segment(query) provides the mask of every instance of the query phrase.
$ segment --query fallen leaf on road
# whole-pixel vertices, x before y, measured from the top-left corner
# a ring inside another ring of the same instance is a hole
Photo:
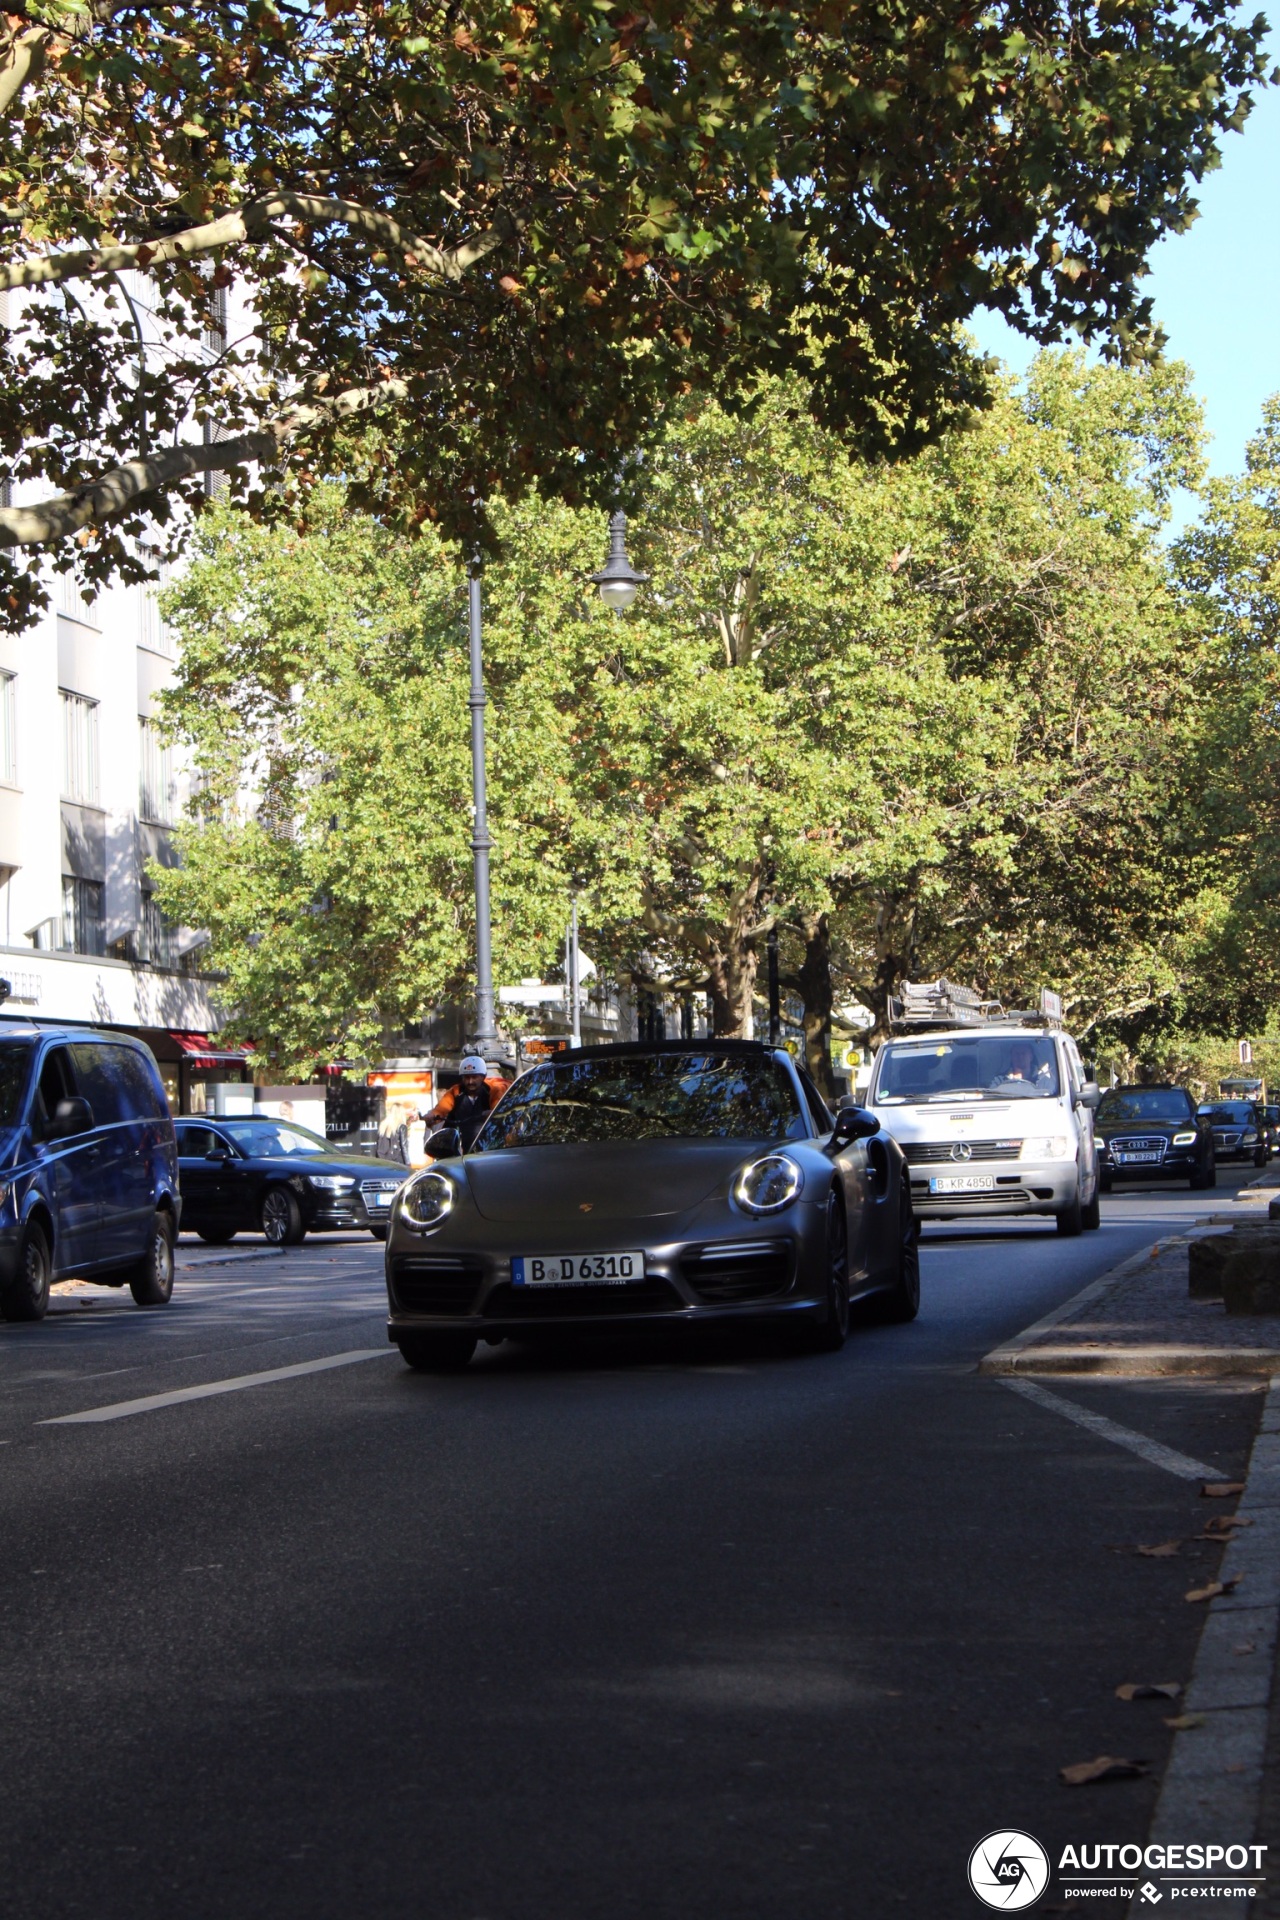
[[[1232,1653],[1238,1656],[1243,1656],[1251,1654],[1256,1651],[1256,1643],[1239,1643],[1232,1648]]]
[[[1185,1599],[1189,1602],[1208,1601],[1222,1594],[1231,1592],[1239,1583],[1240,1576],[1235,1576],[1225,1581],[1213,1581],[1200,1588],[1193,1589],[1185,1594]]]
[[[1171,1729],[1179,1731],[1188,1730],[1201,1726],[1205,1723],[1205,1715],[1192,1712],[1173,1717],[1165,1717],[1164,1724]]]
[[[1060,1769],[1060,1776],[1064,1783],[1075,1786],[1095,1783],[1113,1779],[1140,1777],[1149,1770],[1144,1762],[1108,1755],[1103,1755],[1091,1761],[1073,1764]]]
[[[1180,1683],[1124,1683],[1115,1689],[1116,1696],[1125,1701],[1153,1698],[1175,1699],[1182,1690]]]
[[[1205,1521],[1205,1529],[1200,1538],[1229,1538],[1234,1530],[1251,1526],[1253,1522],[1250,1517],[1237,1515],[1212,1515]]]
[[[1211,1498],[1222,1498],[1233,1497],[1243,1492],[1246,1484],[1242,1481],[1228,1481],[1213,1483],[1202,1483],[1200,1491],[1202,1497]]]
[[[1155,1545],[1139,1545],[1136,1550],[1141,1556],[1156,1558],[1172,1557],[1178,1553],[1183,1542],[1179,1539],[1174,1539]]]

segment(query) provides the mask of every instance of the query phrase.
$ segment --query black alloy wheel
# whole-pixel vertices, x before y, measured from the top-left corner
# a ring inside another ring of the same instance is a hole
[[[268,1188],[262,1199],[260,1210],[262,1230],[268,1242],[275,1246],[290,1246],[300,1244],[306,1235],[297,1198],[286,1187],[274,1185]]]
[[[157,1210],[149,1234],[146,1252],[129,1274],[129,1286],[135,1303],[143,1307],[167,1306],[172,1296],[174,1277],[174,1228],[172,1218],[167,1210]]]
[[[37,1222],[29,1222],[21,1234],[16,1275],[0,1296],[0,1306],[7,1321],[38,1321],[44,1317],[48,1307],[52,1268],[50,1248],[45,1232]]]
[[[464,1370],[473,1356],[477,1343],[475,1336],[459,1332],[426,1332],[418,1333],[404,1332],[395,1334],[396,1343],[405,1362],[414,1371],[428,1373],[452,1373]]]
[[[823,1321],[812,1331],[811,1350],[830,1353],[841,1351],[847,1339],[850,1323],[850,1295],[848,1269],[848,1234],[843,1206],[837,1194],[832,1191],[827,1203],[823,1257],[826,1309]]]
[[[897,1269],[894,1283],[880,1299],[878,1317],[888,1323],[904,1323],[914,1320],[918,1313],[920,1301],[919,1225],[911,1200],[909,1176],[902,1179],[898,1214]]]
[[[209,1244],[216,1245],[226,1245],[236,1237],[237,1228],[202,1228],[196,1230],[199,1238]]]

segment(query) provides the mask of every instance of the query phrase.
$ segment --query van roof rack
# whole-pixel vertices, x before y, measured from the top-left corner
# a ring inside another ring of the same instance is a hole
[[[982,998],[975,990],[952,983],[943,976],[936,981],[925,983],[902,982],[900,995],[889,1000],[890,1026],[896,1030],[949,1029],[1004,1025],[1060,1027],[1062,1019],[1061,995],[1046,988],[1041,992],[1039,1009],[1006,1009],[998,1000]]]

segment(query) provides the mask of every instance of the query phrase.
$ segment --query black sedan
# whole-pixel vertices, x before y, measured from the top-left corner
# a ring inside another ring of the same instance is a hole
[[[436,1165],[408,1180],[394,1207],[386,1260],[391,1337],[410,1366],[432,1371],[465,1366],[477,1345],[561,1328],[623,1330],[764,1317],[789,1325],[812,1347],[834,1352],[848,1336],[851,1300],[874,1295],[883,1318],[914,1319],[919,1301],[918,1241],[907,1167],[900,1148],[864,1109],[845,1108],[835,1118],[788,1054],[753,1042],[710,1040],[573,1049],[528,1071],[507,1091],[464,1157],[450,1141]]]
[[[1255,1160],[1263,1141],[1259,1131],[1257,1106],[1248,1101],[1229,1100],[1202,1104],[1198,1113],[1211,1126],[1218,1159]],[[1261,1164],[1266,1164],[1264,1148]]]
[[[1187,1179],[1191,1188],[1204,1189],[1217,1185],[1214,1134],[1207,1120],[1199,1115],[1191,1095],[1177,1086],[1119,1086],[1105,1092],[1095,1115],[1095,1131],[1102,1191],[1109,1191],[1116,1179]]]
[[[214,1244],[226,1244],[240,1231],[262,1231],[273,1245],[298,1245],[308,1231],[367,1230],[385,1240],[394,1196],[408,1176],[407,1169],[368,1158],[333,1154],[325,1141],[302,1126],[260,1118],[183,1120],[176,1122],[183,1225]]]

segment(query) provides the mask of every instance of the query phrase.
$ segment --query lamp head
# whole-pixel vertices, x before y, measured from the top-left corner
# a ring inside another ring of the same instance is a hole
[[[633,568],[626,554],[625,547],[626,516],[620,511],[611,516],[609,553],[604,567],[591,576],[607,606],[619,611],[624,610],[634,602],[639,587],[648,581],[648,575]]]

